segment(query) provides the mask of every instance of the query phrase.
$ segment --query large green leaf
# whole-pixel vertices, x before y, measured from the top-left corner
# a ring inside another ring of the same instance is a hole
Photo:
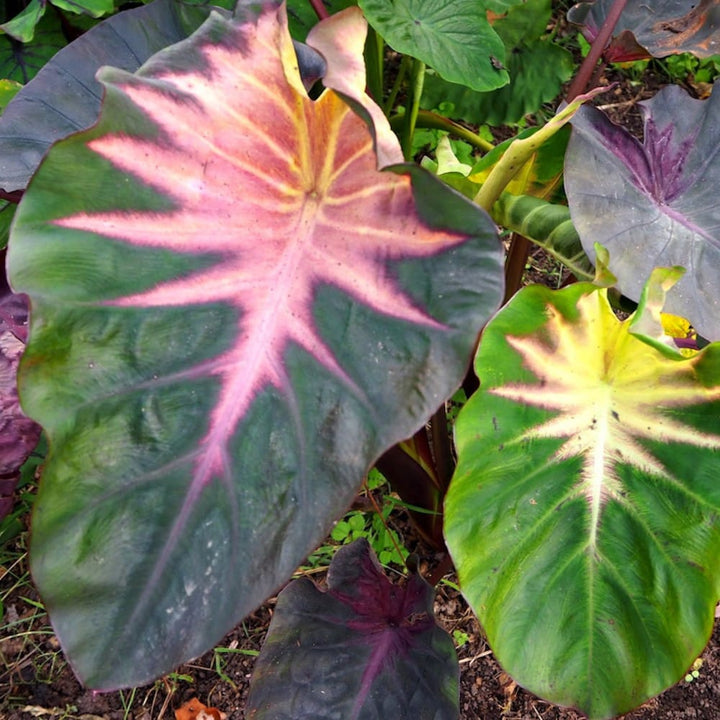
[[[370,127],[331,89],[312,102],[302,85],[283,10],[266,5],[260,16],[239,24],[215,15],[191,38],[156,55],[134,75],[110,68],[99,73],[106,93],[98,126],[55,144],[30,184],[19,207],[10,242],[9,263],[12,285],[32,298],[31,332],[20,380],[22,407],[46,428],[51,444],[33,519],[32,569],[62,645],[83,682],[97,689],[139,684],[201,653],[283,583],[349,504],[367,469],[387,447],[412,434],[463,379],[478,331],[501,299],[502,253],[489,216],[412,165],[379,172],[372,137],[386,156],[401,157],[398,143],[391,149],[389,124]],[[361,47],[366,25],[347,26],[348,47]]]
[[[486,2],[479,0],[455,0],[451,3],[444,0],[359,0],[359,4],[370,23],[394,50],[422,60],[436,70],[444,80],[468,86],[474,90],[483,91],[500,87],[508,82],[507,72],[496,65],[505,61],[505,48],[502,41],[487,20]]]
[[[720,432],[720,344],[713,344],[688,359],[668,345],[658,320],[665,293],[680,273],[680,269],[656,269],[635,315],[622,322],[614,316],[605,291],[585,282],[556,292],[534,285],[519,292],[485,329],[475,365],[481,388],[461,411],[456,428],[458,467],[446,500],[446,540],[457,567],[463,591],[481,621],[500,663],[521,685],[557,704],[575,706],[593,718],[606,718],[625,712],[679,680],[709,639],[720,588]]]
[[[592,257],[594,244],[598,243],[609,250],[612,260],[611,269],[618,279],[620,290],[636,302],[639,298],[645,278],[654,266],[679,265],[688,270],[668,299],[668,310],[689,319],[701,335],[713,340],[720,339],[720,211],[716,189],[720,180],[720,125],[716,121],[720,106],[720,92],[703,101],[694,99],[678,86],[667,86],[651,99],[640,104],[644,117],[644,137],[642,143],[596,108],[585,106],[572,119],[573,130],[565,159],[565,185],[572,218],[587,253]]]

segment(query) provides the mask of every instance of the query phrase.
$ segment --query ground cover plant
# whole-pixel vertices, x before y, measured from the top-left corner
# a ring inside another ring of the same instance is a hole
[[[614,61],[715,47],[713,3],[666,2],[650,19],[643,3],[582,3],[570,14],[587,35],[590,51],[559,109],[545,107],[572,75],[572,56],[547,32],[550,2],[493,0],[249,3],[218,7],[159,0],[114,15],[73,40],[20,89],[29,66],[6,66],[8,103],[0,119],[0,168],[9,286],[2,293],[3,474],[14,487],[42,426],[48,446],[32,519],[31,571],[64,652],[81,682],[97,690],[128,688],[153,680],[208,649],[289,579],[350,506],[369,470],[376,464],[412,513],[426,541],[450,553],[463,591],[502,666],[517,682],[547,700],[601,719],[629,711],[685,676],[709,639],[720,590],[720,485],[720,327],[717,310],[718,222],[716,96],[699,100],[668,86],[643,105],[644,133],[640,140],[593,107],[590,73],[604,49]],[[458,666],[452,640],[432,618],[433,589],[410,558],[405,582],[390,583],[363,538],[336,552],[324,591],[305,577],[281,591],[245,709],[248,718],[458,717]],[[532,242],[570,268],[576,281],[556,290],[517,283]],[[23,16],[4,24],[12,48],[37,36],[49,8],[29,4]],[[517,135],[494,147],[479,125],[515,124]],[[455,420],[445,404],[461,386],[466,401]],[[435,158],[412,162],[429,143]],[[497,226],[513,233],[507,253]],[[93,16],[113,7],[75,7]],[[538,126],[520,127],[535,112]]]

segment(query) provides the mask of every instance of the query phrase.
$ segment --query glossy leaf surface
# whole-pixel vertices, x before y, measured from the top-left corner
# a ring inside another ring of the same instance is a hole
[[[700,334],[710,339],[720,339],[720,219],[716,189],[720,180],[720,166],[717,161],[720,144],[720,126],[716,121],[720,106],[720,94],[716,93],[707,101],[695,100],[677,86],[664,87],[652,100],[640,103],[645,118],[643,143],[594,108],[585,107],[572,119],[573,130],[565,161],[565,186],[573,221],[588,255],[594,256],[593,244],[599,243],[610,251],[612,269],[624,294],[637,301],[642,290],[642,281],[654,266],[679,265],[688,270],[668,299],[668,311],[689,318]]]
[[[359,4],[371,25],[395,51],[415,57],[431,66],[447,81],[466,85],[475,90],[489,90],[506,84],[508,80],[507,72],[497,67],[491,60],[502,63],[505,59],[505,47],[487,19],[486,3],[481,0],[459,0],[449,3],[444,0],[359,0]]]
[[[653,0],[653,2],[628,2],[615,28],[613,37],[603,55],[608,62],[633,61],[651,56],[659,57],[688,52],[700,57],[708,57],[720,53],[720,5],[714,0]],[[590,43],[594,40],[607,17],[614,0],[597,0],[591,3],[579,3],[568,12],[568,20],[584,26],[583,32]]]
[[[720,431],[720,344],[713,344],[689,359],[682,356],[663,333],[659,319],[665,293],[681,272],[677,269],[656,269],[635,315],[622,322],[613,315],[604,290],[583,282],[556,292],[536,285],[521,290],[484,330],[475,366],[481,387],[461,411],[456,427],[458,466],[446,500],[446,540],[457,567],[464,594],[479,617],[498,660],[518,683],[552,702],[576,707],[593,718],[609,718],[627,711],[679,680],[709,639],[720,586]]]
[[[54,145],[23,197],[9,244],[11,281],[32,299],[32,325],[22,380],[24,408],[47,429],[51,447],[33,520],[33,573],[61,641],[82,681],[97,689],[139,684],[204,651],[283,583],[349,504],[368,467],[388,447],[413,433],[462,380],[478,331],[500,300],[502,258],[495,227],[483,212],[416,167],[379,172],[370,128],[330,89],[312,102],[302,85],[283,10],[268,6],[260,16],[241,24],[214,15],[193,37],[155,56],[135,75],[108,68],[99,75],[107,92],[98,126]]]
[[[52,143],[74,132],[90,127],[98,119],[103,87],[95,78],[96,71],[104,64],[134,72],[154,53],[187,37],[205,20],[208,9],[186,7],[175,0],[156,0],[149,5],[122,12],[97,25],[58,53],[44,66],[33,80],[15,96],[0,119],[0,187],[8,192],[24,188]],[[52,47],[51,56],[61,46]],[[41,42],[43,35],[39,33],[37,43]]]
[[[264,646],[255,666],[251,690],[246,709],[253,720],[288,718],[295,720],[329,720],[336,717],[351,720],[455,720],[458,716],[458,663],[452,639],[436,624],[433,613],[433,588],[416,573],[411,574],[404,585],[393,585],[386,577],[366,540],[361,539],[338,550],[328,572],[328,589],[324,593],[308,577],[295,580],[280,594]]]

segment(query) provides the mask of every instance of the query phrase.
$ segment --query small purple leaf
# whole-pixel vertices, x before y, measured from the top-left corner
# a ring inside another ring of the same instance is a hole
[[[27,331],[28,308],[26,296],[12,293],[7,285],[4,273],[0,277],[0,495],[0,520],[9,513],[13,504],[12,496],[19,476],[19,469],[38,442],[41,427],[25,416],[20,408],[16,383],[17,368],[25,346]],[[4,251],[0,255],[4,259]]]
[[[265,644],[257,662],[250,694],[246,707],[250,718],[260,720],[284,718],[318,720],[341,717],[350,720],[382,720],[386,719],[443,720],[458,717],[458,664],[451,638],[436,623],[433,616],[433,588],[414,572],[404,585],[394,585],[385,577],[367,541],[361,539],[338,550],[330,566],[327,592],[322,592],[310,579],[302,578],[292,583],[281,593]]]

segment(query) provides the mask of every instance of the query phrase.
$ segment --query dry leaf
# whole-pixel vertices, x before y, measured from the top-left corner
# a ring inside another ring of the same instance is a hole
[[[193,698],[174,711],[176,720],[225,720],[228,715],[216,708],[210,708],[203,704],[197,698]]]

